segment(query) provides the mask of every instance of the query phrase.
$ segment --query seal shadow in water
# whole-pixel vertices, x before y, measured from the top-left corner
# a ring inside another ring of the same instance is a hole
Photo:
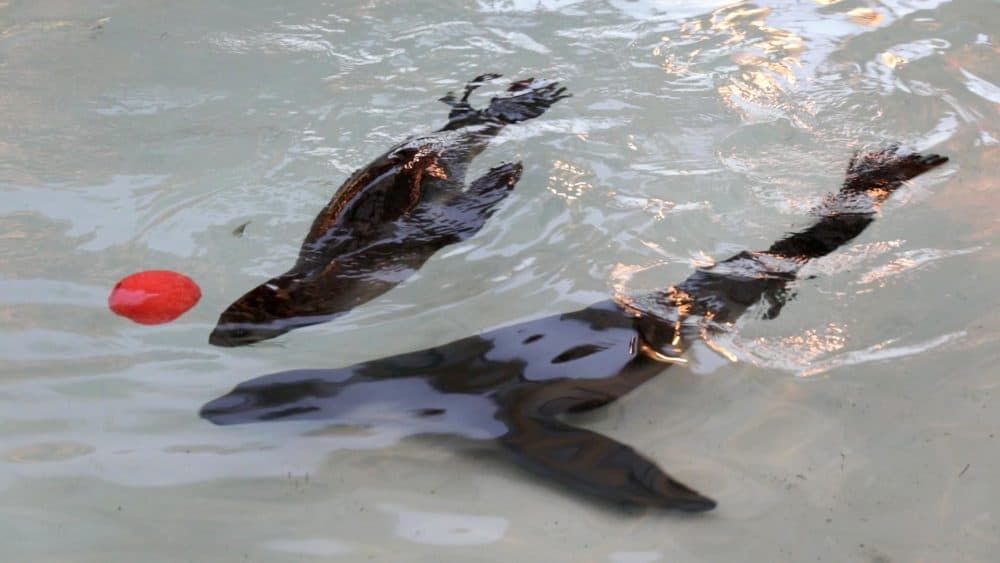
[[[409,278],[428,258],[441,248],[468,239],[478,232],[521,177],[521,163],[502,163],[465,187],[467,166],[505,126],[543,115],[547,108],[570,95],[555,82],[527,79],[512,83],[504,95],[494,97],[485,109],[475,110],[469,103],[470,94],[485,81],[501,76],[491,74],[479,76],[467,85],[461,100],[450,94],[441,99],[451,107],[448,123],[437,132],[408,138],[353,174],[315,219],[303,243],[296,263],[289,271],[254,288],[231,304],[221,315],[208,341],[217,346],[240,346],[273,338],[293,329],[326,322],[382,294]]]
[[[612,402],[683,359],[679,357],[691,340],[733,322],[748,308],[763,300],[767,304],[765,318],[776,318],[786,300],[787,286],[808,261],[831,253],[863,232],[882,203],[904,182],[948,161],[939,155],[898,154],[896,146],[852,159],[843,188],[814,211],[818,218],[812,226],[782,238],[764,251],[742,252],[711,267],[695,271],[688,279],[650,296],[667,314],[656,315],[610,300],[576,311],[498,328],[432,348],[333,369],[293,370],[266,375],[241,383],[229,393],[206,404],[199,414],[213,423],[225,425],[267,421],[311,419],[350,422],[361,407],[380,403],[411,414],[417,432],[446,433],[496,441],[512,460],[529,471],[583,493],[617,503],[693,511],[711,510],[717,503],[666,474],[657,464],[631,447],[606,436],[565,423],[561,415],[589,411]]]

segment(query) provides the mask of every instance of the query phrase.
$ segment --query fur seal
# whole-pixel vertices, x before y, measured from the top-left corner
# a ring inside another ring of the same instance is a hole
[[[763,300],[768,304],[767,319],[776,317],[785,301],[787,285],[809,260],[827,255],[861,234],[874,220],[876,210],[902,183],[946,162],[946,156],[913,154],[899,155],[895,146],[852,159],[843,187],[815,211],[819,218],[812,226],[782,238],[763,251],[742,252],[711,267],[698,270],[681,283],[651,296],[671,314],[655,315],[609,300],[571,313],[556,315],[495,329],[432,348],[333,369],[292,370],[266,375],[241,383],[229,393],[204,405],[199,415],[219,425],[281,420],[314,419],[348,423],[357,406],[384,401],[413,413],[415,426],[430,418],[439,422],[427,426],[427,432],[443,432],[494,440],[523,468],[585,494],[618,503],[691,511],[714,509],[716,502],[671,477],[647,457],[615,439],[565,423],[559,415],[593,410],[616,400],[677,362],[691,340],[703,336],[707,326],[734,321],[749,307]]]
[[[501,77],[497,74],[485,74],[468,83],[460,100],[450,93],[441,100],[451,107],[447,124],[435,133],[414,136],[396,145],[367,166],[353,173],[312,223],[293,268],[247,292],[224,310],[208,340],[213,346],[241,346],[273,338],[294,329],[328,321],[384,293],[410,277],[430,256],[445,246],[468,239],[479,230],[518,181],[522,168],[520,163],[506,163],[492,169],[465,188],[467,166],[505,126],[542,115],[554,103],[571,95],[556,82],[527,79],[513,82],[504,95],[493,98],[486,109],[476,110],[469,103],[470,94],[485,81]]]

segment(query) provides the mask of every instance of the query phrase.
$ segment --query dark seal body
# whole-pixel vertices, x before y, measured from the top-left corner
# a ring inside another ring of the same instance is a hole
[[[776,318],[786,300],[787,286],[808,261],[828,254],[861,234],[874,219],[878,206],[904,182],[947,161],[936,155],[897,155],[894,148],[852,160],[844,187],[816,211],[820,218],[808,229],[786,236],[764,251],[742,252],[650,297],[665,314],[659,316],[611,300],[577,311],[502,327],[439,346],[335,369],[293,370],[253,378],[202,407],[201,416],[217,424],[236,424],[275,420],[318,419],[352,423],[351,414],[359,405],[384,401],[413,413],[414,424],[435,419],[428,431],[496,440],[513,461],[532,472],[592,496],[619,503],[693,511],[711,510],[715,502],[670,477],[646,456],[612,438],[565,423],[560,415],[592,410],[620,398],[671,365],[685,362],[679,357],[691,341],[736,320],[748,308],[764,299],[768,306],[765,318]]]
[[[297,262],[290,270],[254,288],[230,305],[222,314],[208,341],[218,346],[239,346],[272,338],[296,328],[325,322],[386,292],[411,276],[430,256],[443,247],[474,236],[518,181],[521,171],[520,163],[502,164],[465,187],[467,166],[506,125],[541,115],[552,104],[569,95],[555,83],[529,79],[513,83],[504,95],[493,98],[487,109],[475,110],[468,102],[469,96],[483,81],[499,75],[484,75],[469,83],[461,100],[450,94],[442,100],[452,107],[447,125],[436,132],[407,139],[351,175],[315,219],[301,247]]]

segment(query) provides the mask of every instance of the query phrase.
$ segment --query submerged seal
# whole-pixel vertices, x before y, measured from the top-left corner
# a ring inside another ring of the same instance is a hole
[[[436,347],[334,369],[294,370],[266,375],[241,383],[231,392],[204,405],[201,416],[216,424],[236,424],[275,420],[318,419],[350,423],[351,415],[367,404],[385,402],[413,413],[415,423],[438,418],[427,430],[495,440],[524,468],[586,494],[617,502],[690,511],[711,510],[717,503],[669,476],[647,457],[607,436],[567,424],[559,415],[592,410],[618,399],[674,363],[684,363],[679,355],[693,338],[704,336],[709,327],[734,322],[745,310],[764,299],[769,305],[766,318],[775,318],[784,303],[787,285],[808,261],[828,254],[861,234],[874,219],[878,205],[904,182],[948,161],[937,155],[898,155],[895,147],[852,159],[843,188],[816,210],[820,218],[810,227],[779,240],[762,252],[743,252],[709,268],[698,270],[683,282],[652,296],[672,313],[661,317],[609,300],[581,310],[495,329]]]
[[[448,123],[437,132],[408,138],[351,175],[315,219],[303,243],[296,263],[290,270],[254,288],[231,304],[221,315],[208,341],[217,346],[240,346],[276,337],[296,328],[325,322],[386,292],[411,276],[430,256],[443,247],[466,239],[476,234],[521,177],[521,163],[508,163],[493,168],[465,189],[467,166],[505,126],[539,116],[552,104],[570,95],[555,82],[526,79],[512,83],[505,94],[494,98],[486,109],[476,110],[469,103],[469,95],[485,81],[501,75],[482,75],[467,84],[461,100],[450,94],[441,99],[451,107]]]

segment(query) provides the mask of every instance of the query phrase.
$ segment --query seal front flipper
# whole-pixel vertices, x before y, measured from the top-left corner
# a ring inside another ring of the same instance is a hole
[[[705,511],[716,507],[715,502],[669,476],[652,461],[628,446],[603,435],[564,423],[556,418],[566,413],[579,413],[602,407],[627,394],[670,366],[641,355],[609,377],[591,379],[583,378],[562,378],[544,382],[524,383],[518,387],[495,395],[494,400],[501,407],[496,416],[507,425],[508,432],[498,440],[504,449],[525,469],[583,492],[614,502],[687,511]]]
[[[439,249],[469,239],[479,232],[496,210],[497,206],[511,193],[521,175],[522,167],[520,162],[503,164],[493,168],[481,177],[475,180],[467,190],[444,201],[422,203],[405,217],[394,223],[384,226],[375,242],[360,249],[343,260],[342,267],[354,272],[357,277],[368,276],[369,282],[380,278],[379,269],[391,275],[402,268],[414,268]]]
[[[558,482],[578,491],[588,493],[606,500],[619,503],[696,512],[711,510],[716,506],[715,502],[670,477],[654,463],[628,446],[601,434],[568,425],[554,418],[520,412],[508,413],[504,417],[510,431],[498,440],[503,448],[514,456],[515,461],[525,469]]]
[[[437,234],[443,238],[442,246],[454,242],[465,240],[475,235],[496,210],[497,206],[512,192],[521,175],[523,167],[520,162],[502,164],[493,168],[472,183],[467,190],[443,202],[432,204],[428,213],[414,213],[413,222],[422,222],[424,230]],[[454,241],[448,241],[448,237],[454,237]]]
[[[472,182],[467,191],[453,198],[447,204],[458,207],[485,209],[493,206],[507,196],[519,180],[523,171],[523,164],[519,161],[511,163],[504,163],[492,168],[483,175]]]

